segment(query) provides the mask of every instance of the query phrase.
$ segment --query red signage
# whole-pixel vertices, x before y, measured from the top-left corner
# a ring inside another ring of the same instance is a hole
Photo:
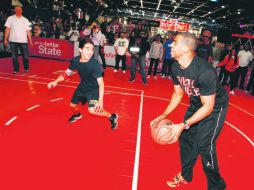
[[[242,34],[232,34],[233,37],[237,37],[250,39],[254,39],[254,36],[250,35]]]
[[[182,32],[188,32],[189,28],[189,24],[187,23],[179,22],[175,19],[167,20],[163,20],[159,19],[158,21],[160,21],[160,28],[164,30],[168,30]]]
[[[71,60],[74,56],[74,46],[73,42],[66,40],[55,39],[45,38],[33,37],[33,46],[29,46],[29,55],[31,56],[35,56],[49,58],[65,60]]]

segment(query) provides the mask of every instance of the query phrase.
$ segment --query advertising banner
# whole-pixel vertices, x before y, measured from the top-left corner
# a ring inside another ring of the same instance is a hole
[[[189,24],[187,23],[182,22],[178,22],[177,19],[165,20],[160,19],[157,21],[160,21],[160,28],[164,30],[168,30],[182,32],[188,32],[189,28]]]
[[[66,40],[53,39],[47,38],[33,37],[33,46],[29,46],[29,55],[32,56],[42,57],[55,59],[66,60],[71,60],[74,56],[74,43],[70,41]]]

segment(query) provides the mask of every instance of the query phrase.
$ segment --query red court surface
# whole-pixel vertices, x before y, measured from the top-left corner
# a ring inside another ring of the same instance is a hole
[[[67,121],[71,114],[69,107],[70,99],[79,80],[77,75],[72,76],[69,81],[62,82],[55,88],[49,91],[46,85],[58,76],[59,72],[64,70],[69,66],[67,62],[46,59],[30,58],[31,73],[25,75],[21,64],[21,72],[17,75],[12,74],[11,58],[0,59],[0,84],[1,88],[0,99],[1,103],[0,116],[0,144],[1,152],[0,189],[5,190],[135,190],[170,190],[165,181],[172,178],[180,171],[179,148],[178,143],[164,146],[158,145],[153,142],[150,135],[149,122],[164,110],[171,96],[172,90],[172,81],[158,77],[158,80],[150,79],[147,86],[142,85],[139,73],[134,83],[128,83],[129,73],[124,74],[120,72],[114,73],[112,68],[107,68],[104,77],[105,85],[104,108],[111,112],[117,112],[119,116],[119,128],[113,132],[107,119],[88,115],[87,106],[82,108],[83,118],[71,124]],[[217,150],[221,173],[225,179],[228,190],[253,189],[252,185],[254,166],[253,162],[254,156],[254,106],[254,98],[236,89],[236,96],[230,96],[230,104],[224,128],[217,142]],[[178,189],[199,190],[207,189],[205,176],[201,164],[201,159],[198,159],[195,167],[193,182]],[[188,103],[187,96],[181,104],[168,118],[176,123],[181,122]]]

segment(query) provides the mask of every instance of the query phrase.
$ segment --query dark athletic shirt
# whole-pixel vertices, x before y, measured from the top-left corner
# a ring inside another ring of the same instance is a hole
[[[200,95],[205,96],[216,94],[216,98],[214,108],[218,108],[226,106],[228,103],[228,95],[226,91],[221,84],[217,77],[216,71],[211,64],[203,59],[196,56],[193,59],[191,63],[188,67],[184,69],[180,68],[179,62],[174,62],[172,66],[172,76],[174,85],[180,85],[181,87],[187,94],[190,98],[190,104],[198,110],[202,105]]]
[[[98,91],[99,87],[97,80],[97,78],[103,77],[102,76],[102,69],[98,61],[93,58],[92,58],[87,62],[80,62],[80,56],[76,56],[78,57],[74,57],[69,66],[69,69],[72,70],[77,70],[80,77],[80,83],[78,86],[79,90],[80,90],[83,92]]]

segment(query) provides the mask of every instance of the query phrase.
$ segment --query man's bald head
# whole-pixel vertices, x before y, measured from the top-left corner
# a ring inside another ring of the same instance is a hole
[[[182,37],[181,44],[187,47],[192,51],[196,51],[197,45],[197,39],[193,34],[186,32],[182,32],[184,33],[178,33],[177,35],[183,36]]]

